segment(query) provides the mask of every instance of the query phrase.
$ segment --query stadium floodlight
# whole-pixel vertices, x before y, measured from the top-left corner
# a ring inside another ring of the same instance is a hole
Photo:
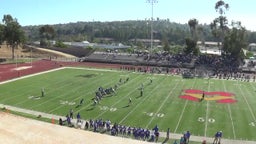
[[[146,2],[151,4],[151,52],[153,48],[153,11],[154,13],[153,8],[154,4],[158,2],[157,0],[146,0],[148,1]]]

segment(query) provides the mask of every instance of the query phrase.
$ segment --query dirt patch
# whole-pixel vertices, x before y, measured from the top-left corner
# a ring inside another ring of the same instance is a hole
[[[75,57],[73,56],[59,52],[45,49],[34,47],[32,47],[32,51],[30,47],[20,47],[19,45],[19,47],[15,49],[15,56],[17,56],[19,58],[50,58],[50,57],[54,58],[56,57],[61,58],[63,57],[68,58]],[[2,45],[0,45],[0,57],[3,58],[11,58],[12,56],[11,47],[4,44]]]

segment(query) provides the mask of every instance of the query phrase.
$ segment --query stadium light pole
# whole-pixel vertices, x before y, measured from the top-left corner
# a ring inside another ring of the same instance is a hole
[[[154,4],[158,2],[157,0],[147,0],[147,2],[151,4],[151,39],[150,43],[151,47],[150,51],[152,51],[153,47],[153,13],[154,11],[153,10]]]

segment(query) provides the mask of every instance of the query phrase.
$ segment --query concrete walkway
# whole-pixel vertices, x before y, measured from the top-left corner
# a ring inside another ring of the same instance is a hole
[[[30,110],[16,107],[8,105],[0,104],[0,108],[6,108],[8,110],[24,113],[33,115],[37,116],[41,115],[40,116],[44,118],[53,119],[57,121],[60,119],[58,118],[66,119],[66,117],[52,114]],[[238,140],[222,139],[222,144],[256,144],[256,141],[246,141]],[[200,136],[193,136],[193,134],[190,138],[190,141],[201,142],[204,140],[208,141],[206,142],[208,143],[213,141],[213,138]],[[170,134],[170,138],[173,139],[180,139],[181,135],[182,136],[181,134],[171,133]],[[166,132],[162,132],[160,133],[160,137],[166,138]],[[73,119],[72,122],[73,123],[75,124],[75,127],[77,127],[76,123],[76,119]],[[81,129],[82,127],[83,129],[84,124],[83,122]]]

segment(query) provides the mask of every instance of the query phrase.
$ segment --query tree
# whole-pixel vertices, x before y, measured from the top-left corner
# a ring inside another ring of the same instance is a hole
[[[198,23],[197,19],[191,19],[188,21],[189,29],[190,27],[191,38],[187,38],[185,39],[186,47],[184,52],[187,54],[193,53],[193,54],[197,55],[199,51],[200,50],[196,50],[199,49],[195,46],[197,46],[197,39],[198,41],[197,34],[197,27]]]
[[[167,38],[164,36],[163,41],[162,39],[163,45],[163,50],[169,52],[170,52],[170,46]]]
[[[53,46],[61,48],[67,48],[67,44],[66,46],[63,42],[59,41],[57,41],[55,45]]]
[[[216,12],[219,12],[220,15],[226,14],[225,13],[229,8],[229,4],[224,2],[223,0],[218,0],[220,1],[216,2],[215,7]]]
[[[226,3],[222,0],[218,0],[220,1],[216,2],[215,7],[216,12],[218,12],[220,14],[218,18],[215,18],[211,24],[210,23],[211,30],[212,28],[212,33],[215,37],[219,38],[219,42],[220,40],[222,44],[225,36],[225,34],[228,29],[227,24],[228,26],[228,21],[226,17],[225,15],[224,17],[225,12],[229,9],[229,4]]]
[[[4,40],[4,25],[0,24],[0,43],[1,45]]]
[[[187,54],[191,54],[192,53],[196,55],[198,54],[198,51],[196,47],[196,41],[195,41],[190,38],[187,38],[185,39],[186,47],[184,50],[184,53]]]
[[[43,46],[49,46],[49,40],[53,39],[55,36],[55,32],[53,27],[49,25],[45,25],[41,27],[40,27],[39,31],[41,40],[40,41],[40,45]]]
[[[198,36],[198,40],[199,40],[203,43],[204,43],[205,39],[204,33],[205,35],[204,27],[201,25],[197,27]]]
[[[241,22],[232,22],[232,29],[228,31],[224,39],[223,46],[223,50],[226,54],[230,55],[235,58],[240,59],[244,57],[242,49],[247,47],[246,30],[242,25],[241,27]]]
[[[10,45],[12,50],[12,59],[14,59],[14,52],[15,48],[22,43],[24,43],[25,39],[24,31],[22,29],[16,18],[14,20],[11,15],[4,15],[3,20],[2,20],[4,24],[3,37],[7,44],[8,45]]]
[[[197,41],[198,37],[197,39],[197,30],[198,20],[194,18],[195,19],[190,19],[188,22],[188,23],[190,30],[191,36],[194,41]]]

